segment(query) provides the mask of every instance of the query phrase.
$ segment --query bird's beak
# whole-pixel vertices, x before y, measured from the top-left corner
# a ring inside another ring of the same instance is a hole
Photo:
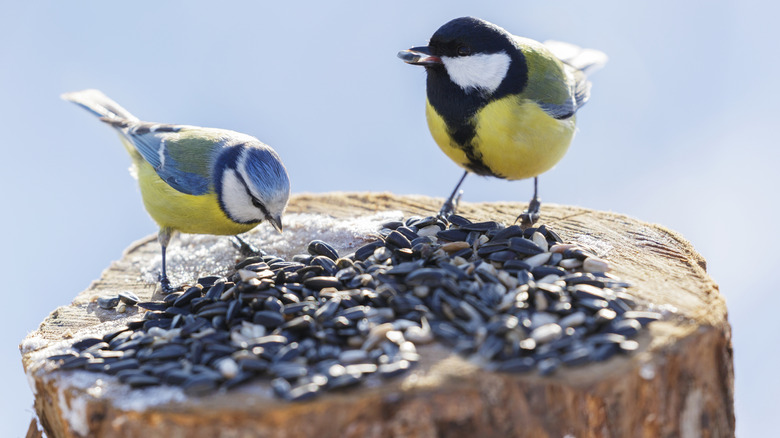
[[[270,224],[280,233],[282,233],[282,220],[281,215],[274,216],[270,215],[266,218]]]
[[[409,49],[398,52],[397,56],[405,62],[409,64],[427,66],[442,64],[441,58],[431,54],[430,48],[427,46],[421,46],[419,47],[413,47]]]

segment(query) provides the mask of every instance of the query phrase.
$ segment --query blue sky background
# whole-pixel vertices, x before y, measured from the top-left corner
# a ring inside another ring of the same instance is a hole
[[[26,2],[5,0],[0,5],[0,119],[4,210],[0,222],[5,235],[0,261],[5,269],[4,312],[0,334],[0,370],[5,379],[0,411],[3,436],[23,436],[32,414],[32,395],[23,374],[17,344],[54,308],[68,303],[132,242],[157,230],[143,209],[136,183],[126,174],[130,162],[114,133],[78,108],[57,98],[62,92],[98,87],[142,119],[226,128],[249,133],[275,147],[288,167],[294,192],[377,191],[446,196],[461,173],[433,144],[424,121],[424,71],[397,60],[396,51],[424,43],[440,25],[457,16],[472,15],[492,21],[517,34],[540,40],[557,39],[606,51],[611,62],[593,77],[592,99],[578,115],[579,132],[567,156],[539,181],[542,201],[619,212],[681,232],[704,256],[729,305],[735,350],[737,429],[740,436],[765,436],[776,431],[780,385],[777,368],[780,337],[775,320],[780,299],[770,274],[777,269],[778,160],[777,134],[778,4],[764,1],[542,2],[393,1],[380,3],[331,1],[249,2],[174,1],[168,2]],[[529,200],[532,183],[469,177],[464,188],[466,201]]]

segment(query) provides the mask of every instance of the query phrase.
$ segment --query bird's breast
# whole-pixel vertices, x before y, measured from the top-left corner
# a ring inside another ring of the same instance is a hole
[[[211,191],[202,195],[191,195],[180,192],[169,185],[159,177],[152,166],[144,161],[138,163],[138,179],[144,204],[151,217],[162,227],[168,227],[184,233],[223,235],[233,235],[242,233],[253,229],[257,224],[241,224],[230,220],[220,207],[216,194]]]
[[[549,116],[534,102],[516,95],[511,95],[491,102],[480,108],[467,122],[475,134],[467,141],[456,141],[452,134],[460,127],[449,126],[430,103],[427,104],[426,113],[430,131],[439,147],[454,161],[462,167],[475,173],[514,180],[534,177],[550,169],[561,159],[568,149],[575,131],[575,117],[559,120]]]

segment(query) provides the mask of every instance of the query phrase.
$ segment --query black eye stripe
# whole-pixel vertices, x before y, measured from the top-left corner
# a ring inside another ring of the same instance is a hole
[[[236,169],[235,174],[238,179],[244,187],[254,206],[261,210],[264,216],[269,218],[270,214],[265,205],[258,199],[252,194],[247,184],[239,172]]]

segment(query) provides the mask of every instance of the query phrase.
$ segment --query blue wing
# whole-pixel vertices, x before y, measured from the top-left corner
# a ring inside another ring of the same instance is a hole
[[[202,195],[209,192],[211,183],[210,177],[210,166],[212,154],[215,148],[221,148],[220,140],[212,135],[205,135],[201,136],[196,134],[198,128],[181,125],[160,124],[145,122],[137,122],[118,119],[102,118],[103,121],[117,128],[147,162],[152,165],[158,176],[176,190],[186,194],[195,195]]]

